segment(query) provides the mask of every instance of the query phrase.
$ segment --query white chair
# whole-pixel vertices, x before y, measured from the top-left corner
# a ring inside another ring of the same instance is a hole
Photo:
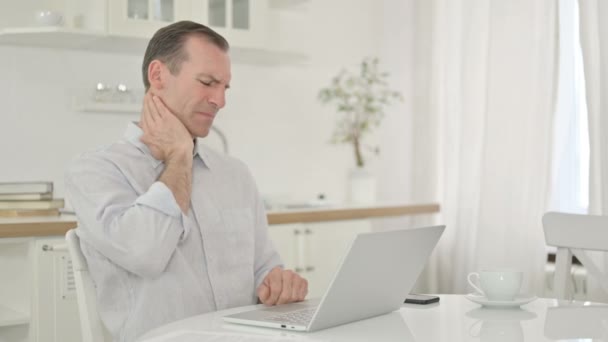
[[[97,310],[96,297],[96,291],[92,280],[90,276],[86,261],[81,251],[79,238],[73,228],[66,233],[66,238],[68,250],[71,257],[75,281],[77,299],[79,310],[82,334],[83,342],[97,342],[112,341],[108,338],[108,334],[102,323]]]
[[[546,243],[547,245],[557,247],[554,283],[555,295],[557,299],[568,299],[569,284],[568,277],[572,264],[573,254],[583,265],[589,274],[593,275],[600,283],[602,289],[608,293],[608,277],[584,251],[597,251],[608,252],[608,216],[599,216],[548,212],[542,218]]]

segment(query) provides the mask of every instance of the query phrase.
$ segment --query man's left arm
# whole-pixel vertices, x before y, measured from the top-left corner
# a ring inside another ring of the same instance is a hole
[[[268,226],[266,213],[263,201],[256,188],[255,198],[254,213],[255,222],[254,253],[255,288],[257,289],[262,283],[269,272],[276,267],[283,268],[283,264],[281,258],[277,252],[268,232]]]
[[[308,291],[308,284],[306,280],[292,270],[284,270],[281,260],[268,234],[268,226],[267,217],[263,201],[256,189],[255,224],[255,258],[254,262],[255,268],[255,277],[256,293],[261,303],[269,305],[282,304],[300,301],[304,300]]]

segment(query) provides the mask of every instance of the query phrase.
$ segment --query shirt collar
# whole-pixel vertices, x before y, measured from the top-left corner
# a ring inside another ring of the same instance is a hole
[[[127,126],[124,134],[124,138],[143,152],[149,157],[152,163],[155,168],[159,166],[164,161],[154,158],[149,149],[147,145],[143,143],[140,139],[143,134],[143,130],[139,126],[137,122],[130,122]],[[198,156],[208,168],[209,166],[209,160],[212,159],[210,155],[204,147],[200,138],[196,138],[194,145],[193,152],[193,158]]]
[[[213,164],[213,159],[211,154],[205,146],[201,138],[196,138],[194,145],[194,152],[193,150],[194,157],[199,157],[204,164],[205,165],[209,168],[211,168],[211,164]]]

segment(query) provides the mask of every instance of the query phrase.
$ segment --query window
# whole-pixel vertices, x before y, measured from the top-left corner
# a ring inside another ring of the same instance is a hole
[[[567,0],[559,0],[559,76],[554,127],[553,176],[551,187],[551,195],[550,210],[577,213],[588,213],[589,186],[589,138],[588,131],[584,73],[579,31],[579,18],[577,1]]]

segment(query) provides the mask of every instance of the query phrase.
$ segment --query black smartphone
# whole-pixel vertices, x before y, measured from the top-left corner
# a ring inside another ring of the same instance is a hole
[[[439,302],[440,297],[436,296],[427,295],[413,294],[409,294],[406,298],[404,302],[404,303],[413,304],[422,304],[422,305],[434,303]]]

